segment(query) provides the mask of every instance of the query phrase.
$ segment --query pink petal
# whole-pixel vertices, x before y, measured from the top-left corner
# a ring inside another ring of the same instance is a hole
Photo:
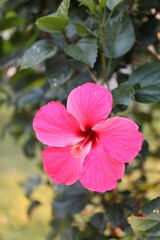
[[[121,162],[129,162],[135,158],[138,154],[142,147],[143,138],[142,133],[138,131],[138,127],[132,120],[121,117],[116,117],[106,120],[105,124],[95,126],[93,130],[97,132],[98,136],[100,142],[109,154],[115,159]]]
[[[70,115],[62,104],[57,102],[51,102],[46,105],[40,108],[40,109],[35,116],[33,122],[33,127],[37,137],[39,141],[40,141],[45,144],[52,146],[56,146],[61,147],[76,143],[82,140],[85,137],[82,137],[80,128],[79,124],[75,118],[71,115]]]
[[[117,180],[121,178],[123,176],[124,172],[124,164],[114,160],[103,148],[102,146],[98,145],[97,146],[91,149],[91,150],[85,159],[83,168],[82,168],[79,179],[82,185],[86,188],[92,191],[103,192],[110,190],[115,188],[117,184]]]
[[[87,83],[83,85],[76,88],[69,94],[67,104],[67,109],[80,123],[82,129],[85,130],[88,128],[90,128],[96,124],[104,121],[108,115],[111,111],[112,107],[112,96],[110,92],[105,88],[99,85],[92,83]]]
[[[75,183],[78,179],[80,170],[81,169],[83,165],[83,161],[85,157],[88,153],[90,149],[90,145],[88,145],[84,148],[80,145],[75,145],[73,146],[69,146],[61,148],[55,147],[49,147],[44,149],[42,156],[45,171],[55,182],[68,185]],[[80,146],[80,151],[76,153],[75,150],[76,146]]]

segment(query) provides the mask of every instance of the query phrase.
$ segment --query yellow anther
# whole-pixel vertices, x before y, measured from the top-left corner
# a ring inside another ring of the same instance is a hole
[[[70,152],[72,156],[73,154],[74,158],[79,158],[83,155],[84,151],[83,147],[80,145],[75,145],[71,148]]]

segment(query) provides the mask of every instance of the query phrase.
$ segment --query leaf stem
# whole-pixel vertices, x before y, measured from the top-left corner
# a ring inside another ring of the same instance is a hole
[[[91,70],[88,66],[88,65],[83,63],[83,65],[86,70],[89,74],[94,82],[97,83],[98,83],[98,80],[97,79]]]
[[[101,21],[100,20],[99,30],[100,44],[101,58],[103,73],[103,80],[106,84],[109,90],[108,77],[108,73],[106,60],[104,52],[105,43],[104,36],[104,26],[106,17],[105,15],[105,11],[104,11]]]
[[[108,63],[108,76],[110,76],[111,68],[112,60],[113,59],[109,58]]]
[[[136,0],[132,0],[127,12],[129,14],[130,14],[134,5],[135,1]]]
[[[66,34],[64,30],[63,29],[62,34],[67,44],[70,44],[70,41]]]

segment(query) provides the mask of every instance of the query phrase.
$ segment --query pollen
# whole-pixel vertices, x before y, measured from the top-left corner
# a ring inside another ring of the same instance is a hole
[[[82,156],[84,152],[84,150],[82,146],[80,145],[75,145],[71,148],[70,152],[72,156],[73,154],[74,158],[78,158],[82,157]]]

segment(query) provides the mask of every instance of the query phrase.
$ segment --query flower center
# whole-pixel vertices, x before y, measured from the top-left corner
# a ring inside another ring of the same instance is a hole
[[[95,140],[96,136],[95,132],[90,128],[88,128],[84,133],[86,137],[86,141],[88,141],[88,140],[93,142]]]
[[[84,151],[83,147],[80,145],[75,145],[71,148],[70,152],[72,156],[73,154],[74,158],[79,158],[83,155]]]
[[[92,146],[96,144],[97,140],[97,137],[95,132],[90,128],[86,129],[85,133],[84,131],[85,139],[83,142],[84,145],[89,142],[92,142]]]

